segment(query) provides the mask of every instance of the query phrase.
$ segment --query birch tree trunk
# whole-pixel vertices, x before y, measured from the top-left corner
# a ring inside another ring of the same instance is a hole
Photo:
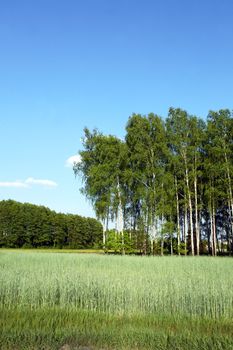
[[[177,178],[175,175],[175,180],[176,196],[176,202],[177,218],[177,235],[178,251],[178,255],[180,255],[180,220],[179,205],[178,188],[177,182]]]
[[[212,219],[213,225],[213,240],[214,254],[212,255],[216,256],[217,254],[216,233],[216,226],[215,209],[214,202],[213,205],[213,221]]]
[[[193,215],[192,208],[192,204],[190,188],[189,183],[189,175],[187,166],[187,162],[186,155],[184,156],[185,164],[185,176],[187,189],[188,201],[189,210],[190,218],[190,232],[191,248],[191,252],[194,257],[194,243],[193,226],[193,220],[192,213]]]
[[[106,238],[107,224],[107,220],[106,218],[102,220],[103,230],[103,249],[107,248],[106,247]]]
[[[231,232],[233,236],[233,197],[232,192],[231,179],[229,166],[228,159],[226,152],[226,150],[224,153],[226,165],[227,165],[227,171],[228,187],[230,208],[231,218]]]
[[[216,244],[216,226],[215,213],[214,200],[212,196],[211,196],[210,213],[210,217],[211,233],[211,237],[210,241],[212,253],[212,256],[216,256],[217,249]]]
[[[123,214],[122,204],[120,188],[119,177],[117,177],[117,188],[118,198],[119,204],[118,202],[117,219],[117,230],[121,235],[122,253],[123,254],[125,254],[124,241],[124,234],[123,227],[124,229]]]
[[[185,201],[184,216],[184,235],[185,251],[185,255],[187,255],[187,244],[188,228],[188,222],[187,207],[187,206]],[[185,200],[186,202],[186,198],[185,196]]]
[[[211,231],[210,238],[211,254],[214,255],[214,240],[213,236],[214,238],[213,229],[213,220],[212,209],[212,205],[210,208],[210,227]]]
[[[165,255],[164,254],[164,242],[163,231],[164,219],[162,214],[161,223],[161,256]]]
[[[152,219],[152,222],[150,226],[150,232],[149,232],[151,243],[151,252],[154,256],[154,244],[156,240],[157,232],[156,223],[156,219]],[[153,218],[153,215],[152,216]]]
[[[195,223],[196,239],[196,243],[197,255],[201,254],[200,253],[200,228],[199,224],[198,209],[197,191],[197,178],[195,174],[194,183],[195,201]]]
[[[210,215],[210,242],[211,250],[211,254],[214,255],[214,238],[213,223],[213,217],[212,210],[211,208]]]

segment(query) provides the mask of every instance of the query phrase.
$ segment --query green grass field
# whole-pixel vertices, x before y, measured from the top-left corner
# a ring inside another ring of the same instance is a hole
[[[0,330],[0,349],[59,349],[65,344],[69,344],[72,350],[84,345],[94,349],[173,349],[188,350],[197,349],[210,350],[233,349],[233,258],[189,257],[146,257],[112,256],[92,254],[52,254],[48,252],[16,251],[0,250]]]

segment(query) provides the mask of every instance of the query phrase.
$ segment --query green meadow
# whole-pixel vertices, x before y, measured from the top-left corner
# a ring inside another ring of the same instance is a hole
[[[20,250],[14,251],[0,250],[0,349],[59,349],[66,344],[72,349],[77,349],[83,346],[93,349],[178,349],[190,350],[194,349],[229,350],[233,349],[233,260],[229,258],[193,257],[156,257],[116,256],[92,254],[82,254],[38,252]]]

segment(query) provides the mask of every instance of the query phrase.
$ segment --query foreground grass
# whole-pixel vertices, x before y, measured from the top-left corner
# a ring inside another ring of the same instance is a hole
[[[0,347],[2,350],[15,349],[59,349],[65,344],[69,344],[72,349],[76,349],[79,345],[93,346],[97,349],[147,349],[170,350],[175,349],[202,350],[229,350],[233,349],[232,321],[223,319],[219,320],[186,317],[178,318],[174,316],[167,317],[161,315],[147,316],[108,315],[91,311],[62,309],[60,308],[31,310],[26,308],[12,311],[1,310],[0,326],[2,333],[0,340]]]
[[[172,257],[158,258],[122,257],[95,255],[55,254],[13,253],[6,251],[0,254],[0,330],[0,348],[4,350],[15,349],[60,349],[63,344],[69,344],[72,349],[77,349],[78,345],[92,346],[96,349],[125,349],[194,350],[198,349],[229,350],[233,349],[233,279],[232,274],[233,260],[229,258],[184,258]]]

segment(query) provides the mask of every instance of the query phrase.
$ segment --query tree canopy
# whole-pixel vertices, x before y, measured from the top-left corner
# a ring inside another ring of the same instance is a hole
[[[92,248],[101,245],[102,237],[102,225],[95,219],[82,217],[78,215],[66,214],[57,213],[43,206],[39,206],[26,203],[21,203],[11,200],[0,201],[0,247],[28,247],[35,248],[39,247],[76,248]]]
[[[166,119],[152,113],[147,115],[135,114],[129,117],[126,127],[126,132],[124,141],[112,135],[104,135],[96,129],[91,132],[88,128],[84,128],[83,149],[79,152],[82,160],[74,166],[74,173],[82,177],[83,181],[82,191],[91,201],[98,217],[104,225],[103,245],[114,247],[123,252],[127,247],[147,253],[196,254],[225,254],[233,252],[233,191],[232,187],[233,167],[233,114],[228,110],[210,111],[206,121],[179,108],[170,108]],[[108,231],[108,221],[116,221],[114,233]]]

